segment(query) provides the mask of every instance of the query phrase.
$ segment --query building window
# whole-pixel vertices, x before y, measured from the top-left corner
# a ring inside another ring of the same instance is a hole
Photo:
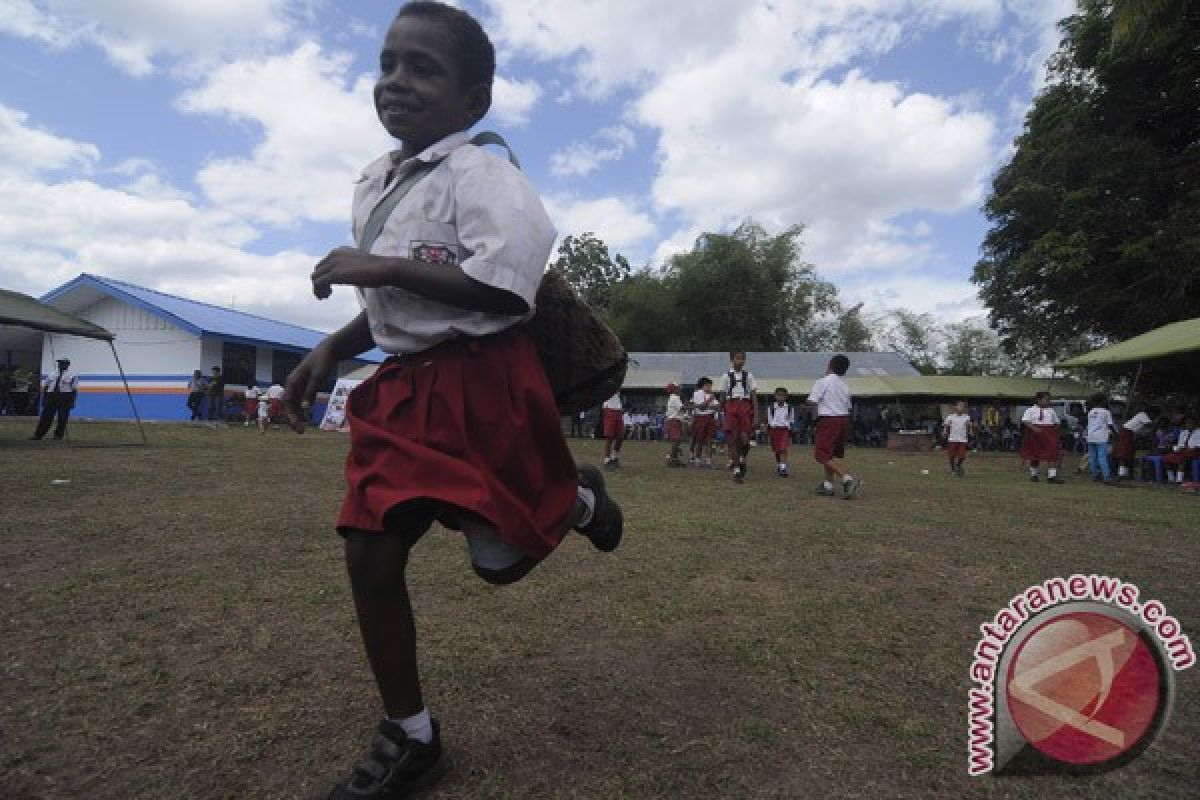
[[[256,348],[250,345],[228,342],[224,342],[222,348],[222,372],[227,385],[247,385],[255,381],[256,365]]]
[[[290,351],[274,350],[272,356],[272,383],[284,385],[288,376],[295,367],[299,365],[305,354]]]

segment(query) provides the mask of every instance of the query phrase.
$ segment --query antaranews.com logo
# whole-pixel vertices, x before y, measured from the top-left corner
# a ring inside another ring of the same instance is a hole
[[[1105,576],[1076,574],[1066,578],[1053,578],[1024,590],[980,628],[982,635],[973,655],[968,703],[968,773],[974,776],[990,773],[1102,772],[1128,763],[1142,753],[1166,726],[1174,696],[1174,672],[1193,666],[1197,657],[1179,622],[1157,600],[1141,601],[1138,586]]]

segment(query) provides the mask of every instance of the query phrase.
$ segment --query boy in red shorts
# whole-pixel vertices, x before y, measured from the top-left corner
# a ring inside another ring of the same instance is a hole
[[[724,420],[729,459],[733,469],[733,478],[736,483],[744,483],[747,466],[746,460],[752,435],[755,427],[757,406],[756,383],[753,375],[745,369],[746,355],[744,351],[731,351],[731,368],[723,377],[722,385]]]
[[[973,422],[968,414],[965,401],[957,401],[954,412],[945,418],[943,426],[947,443],[946,450],[952,473],[959,478],[964,476],[964,465],[969,437],[973,430]]]
[[[834,496],[834,478],[840,478],[844,499],[851,499],[861,484],[860,480],[849,474],[837,460],[844,457],[844,448],[851,431],[851,391],[842,378],[847,371],[850,363],[848,357],[838,353],[828,362],[826,376],[816,381],[807,401],[815,405],[817,418],[815,429],[814,458],[824,469],[824,481],[816,491],[819,496]]]
[[[774,398],[768,409],[768,423],[770,443],[777,462],[777,474],[781,477],[788,477],[787,457],[791,436],[791,431],[794,424],[794,413],[788,402],[788,393],[785,387],[777,387],[774,392]]]
[[[602,432],[605,439],[605,445],[604,468],[611,471],[619,468],[619,454],[626,434],[625,416],[621,397],[618,391],[602,405]]]

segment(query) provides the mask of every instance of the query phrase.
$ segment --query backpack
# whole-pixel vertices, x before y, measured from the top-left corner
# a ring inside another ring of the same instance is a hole
[[[732,395],[734,386],[740,384],[742,388],[743,395],[743,399],[750,400],[751,393],[747,385],[748,372],[744,367],[741,373],[741,378],[736,377],[737,373],[732,369],[728,371],[727,376],[729,383],[729,392],[726,398],[727,400],[732,399]]]
[[[617,335],[598,313],[584,302],[558,270],[546,269],[536,295],[534,316],[523,324],[534,342],[561,415],[570,415],[596,407],[620,390],[625,378],[629,357]],[[394,208],[412,187],[437,166],[433,164],[416,168],[397,184],[389,195],[377,205],[364,227],[359,247],[368,253]],[[511,163],[520,170],[519,162],[503,138],[494,132],[484,131],[473,137],[469,143],[476,146],[492,144],[505,148]]]

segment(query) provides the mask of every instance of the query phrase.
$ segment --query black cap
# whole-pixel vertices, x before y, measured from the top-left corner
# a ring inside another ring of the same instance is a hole
[[[69,364],[71,363],[69,358],[68,358],[62,357],[64,358],[59,358],[56,363],[61,364]]]

